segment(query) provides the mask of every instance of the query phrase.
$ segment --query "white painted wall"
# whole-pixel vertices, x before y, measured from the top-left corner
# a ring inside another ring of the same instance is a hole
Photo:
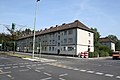
[[[94,52],[94,34],[91,32],[80,29],[77,29],[77,54],[83,52],[87,51],[88,50],[88,46],[90,46],[90,52]],[[89,43],[89,41],[90,41],[90,42]]]

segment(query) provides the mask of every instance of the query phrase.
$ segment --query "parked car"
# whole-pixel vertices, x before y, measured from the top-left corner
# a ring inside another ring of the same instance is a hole
[[[112,53],[112,58],[115,59],[120,59],[120,51],[117,51]]]

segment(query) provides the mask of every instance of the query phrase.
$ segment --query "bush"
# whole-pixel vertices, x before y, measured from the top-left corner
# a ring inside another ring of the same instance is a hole
[[[104,51],[99,51],[99,55],[100,57],[104,57],[109,56],[109,53]]]
[[[97,57],[98,56],[98,52],[89,52],[89,58]]]

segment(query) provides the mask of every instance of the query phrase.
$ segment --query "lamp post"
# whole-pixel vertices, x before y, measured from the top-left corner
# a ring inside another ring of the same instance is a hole
[[[36,21],[37,10],[37,6],[38,2],[39,1],[41,0],[38,0],[36,2],[35,8],[35,12],[34,23],[34,29],[33,42],[33,47],[32,58],[34,59],[35,46],[35,33]]]

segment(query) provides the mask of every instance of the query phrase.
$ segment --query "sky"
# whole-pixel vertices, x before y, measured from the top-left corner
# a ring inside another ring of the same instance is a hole
[[[116,35],[120,40],[120,0],[40,0],[37,4],[36,24],[36,30],[39,30],[51,27],[51,26],[60,25],[64,23],[70,23],[76,20],[78,20],[90,28],[92,27],[97,29],[101,36],[101,37],[105,37],[109,35]],[[11,27],[11,24],[14,23],[16,24],[16,30],[19,29],[23,29],[28,28],[33,29],[34,24],[35,10],[36,0],[0,0],[0,33],[8,33],[6,30],[5,26],[2,24],[9,25],[8,27]]]

